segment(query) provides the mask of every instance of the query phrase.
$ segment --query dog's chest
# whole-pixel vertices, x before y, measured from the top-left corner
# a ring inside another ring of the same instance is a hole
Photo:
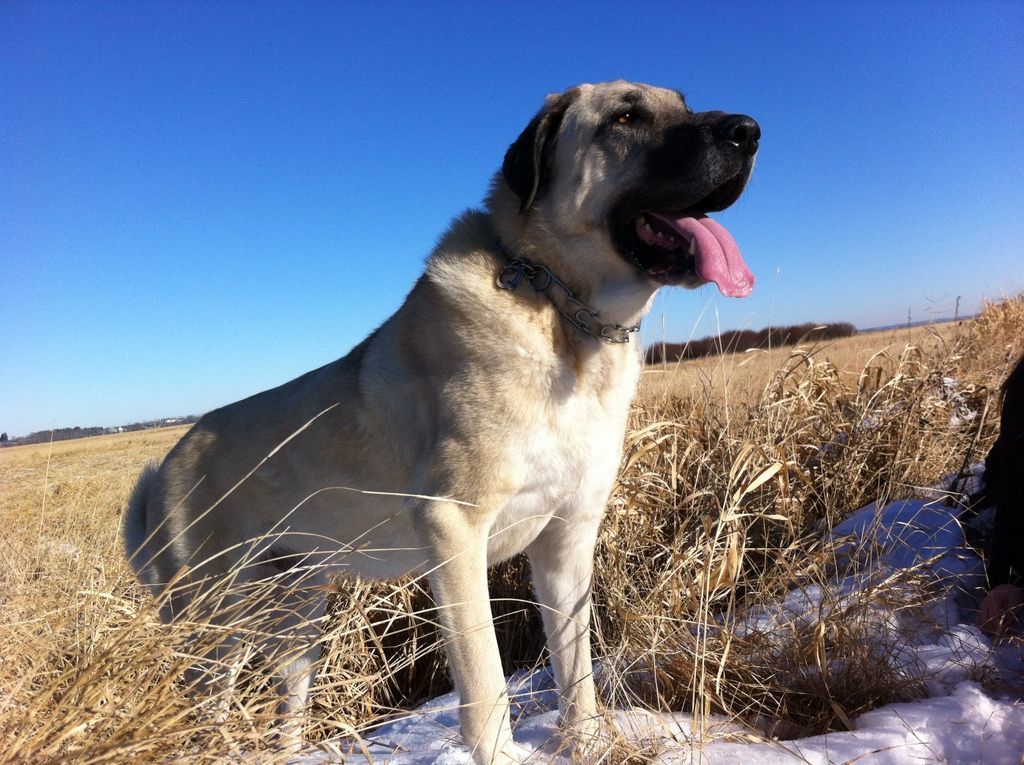
[[[489,556],[492,561],[500,560],[520,551],[533,540],[554,516],[573,524],[597,524],[602,516],[619,467],[628,409],[636,387],[637,372],[631,365],[616,369],[597,385],[582,385],[580,380],[567,379],[576,372],[561,372],[566,379],[549,379],[551,395],[538,399],[531,417],[526,418],[518,428],[507,434],[507,455],[516,463],[517,487],[497,516],[493,525]]]

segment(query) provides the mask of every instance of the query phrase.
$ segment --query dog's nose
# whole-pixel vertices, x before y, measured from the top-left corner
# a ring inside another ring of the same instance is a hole
[[[746,156],[752,156],[758,151],[758,144],[761,133],[758,123],[752,118],[746,115],[734,114],[723,117],[718,123],[715,128],[718,137],[721,142],[731,144]]]

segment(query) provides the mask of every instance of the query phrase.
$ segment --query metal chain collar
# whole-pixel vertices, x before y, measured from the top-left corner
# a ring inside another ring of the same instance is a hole
[[[544,265],[531,263],[520,258],[511,256],[501,248],[508,262],[498,273],[497,284],[499,288],[510,291],[514,290],[525,275],[528,284],[536,291],[546,294],[562,317],[571,325],[582,332],[610,344],[621,344],[630,342],[630,334],[637,332],[640,326],[625,327],[618,324],[603,324],[595,311],[577,298],[569,287],[556,276]],[[551,291],[552,286],[558,287],[565,295],[556,297]]]

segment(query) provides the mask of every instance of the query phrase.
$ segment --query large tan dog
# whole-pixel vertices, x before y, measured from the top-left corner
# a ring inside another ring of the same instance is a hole
[[[397,313],[345,357],[283,385],[205,415],[157,468],[143,472],[127,510],[125,546],[142,580],[162,595],[164,618],[176,619],[217,583],[231,585],[208,615],[215,621],[234,592],[257,580],[272,582],[259,616],[272,625],[258,647],[269,655],[288,647],[294,657],[281,667],[282,712],[299,713],[307,695],[317,654],[316,631],[324,605],[309,593],[338,570],[385,578],[412,572],[427,574],[439,611],[452,672],[460,695],[462,736],[477,763],[515,762],[517,754],[487,592],[486,567],[524,550],[528,553],[560,693],[563,724],[584,742],[598,727],[589,638],[592,557],[598,528],[619,465],[627,414],[640,375],[640,351],[630,339],[661,285],[697,286],[710,281],[729,297],[749,294],[754,281],[729,233],[705,215],[737,200],[751,172],[761,130],[751,117],[714,112],[694,113],[676,91],[622,81],[577,87],[552,97],[507,152],[484,209],[458,217],[429,258],[425,272]]]

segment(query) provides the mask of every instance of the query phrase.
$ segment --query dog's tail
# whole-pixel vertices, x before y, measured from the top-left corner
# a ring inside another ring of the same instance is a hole
[[[153,585],[153,575],[152,568],[147,566],[151,557],[147,549],[148,526],[147,517],[151,491],[159,469],[159,463],[155,460],[147,463],[137,481],[129,500],[125,511],[122,531],[126,555],[135,573],[143,583]]]

